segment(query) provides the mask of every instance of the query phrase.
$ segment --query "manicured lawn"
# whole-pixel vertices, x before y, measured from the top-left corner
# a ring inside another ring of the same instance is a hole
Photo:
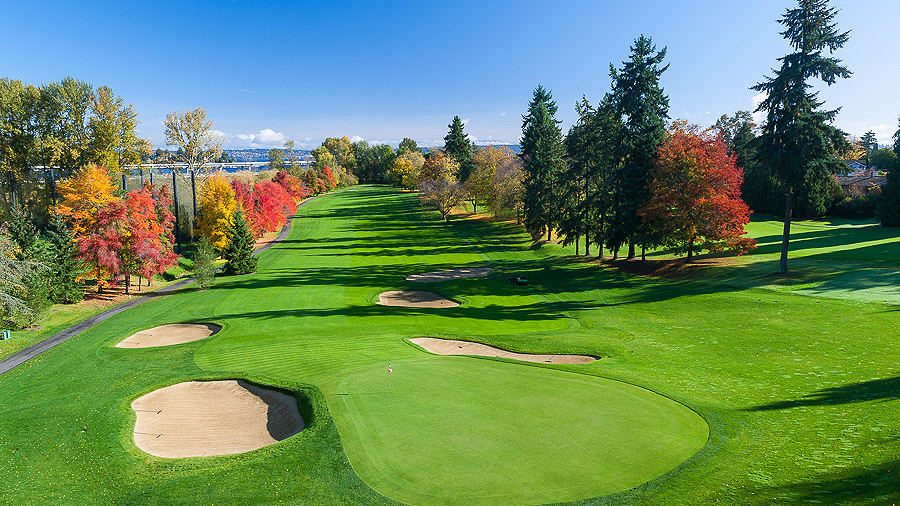
[[[288,240],[262,255],[259,274],[221,279],[214,289],[156,299],[104,322],[0,378],[0,449],[5,477],[0,483],[0,496],[17,503],[80,504],[391,504],[389,497],[414,504],[524,504],[583,499],[579,504],[709,504],[717,501],[750,504],[877,504],[899,497],[897,420],[900,415],[897,336],[900,316],[891,276],[900,262],[897,232],[855,224],[826,225],[795,242],[795,277],[772,277],[780,224],[761,221],[750,224],[761,249],[737,262],[710,267],[704,275],[672,280],[634,276],[605,266],[571,260],[557,245],[534,248],[516,226],[464,221],[444,225],[433,215],[419,212],[414,195],[364,185],[302,206]],[[299,435],[269,447],[241,455],[178,460],[155,459],[133,447],[131,400],[159,387],[191,379],[240,377],[296,391],[311,425]],[[526,365],[499,360],[427,355],[404,340],[421,336],[465,338],[520,352],[593,354],[602,360],[582,366]],[[133,350],[113,348],[116,342],[136,331],[166,322],[219,322],[224,330],[212,339],[166,348]],[[429,289],[464,302],[459,308],[418,310],[374,305],[381,290]],[[433,284],[405,282],[406,274],[481,264],[495,267],[490,277]],[[526,288],[505,283],[506,276],[522,273],[530,279]],[[394,367],[392,393],[387,393],[387,363]]]

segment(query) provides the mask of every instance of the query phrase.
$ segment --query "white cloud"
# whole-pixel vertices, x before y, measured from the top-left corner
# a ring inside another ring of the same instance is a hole
[[[354,143],[363,141],[364,139],[358,135],[355,135],[350,138],[350,140],[353,144]]]
[[[255,134],[237,134],[236,137],[244,141],[246,141],[252,143],[256,136]]]
[[[469,118],[465,118],[461,120],[462,124],[465,126],[469,123],[470,119]]]
[[[258,141],[261,143],[271,144],[272,143],[281,143],[285,139],[283,132],[275,132],[274,130],[266,128],[266,129],[261,130],[257,136]]]
[[[503,118],[505,117],[507,113],[505,112],[501,112],[499,116],[501,117],[499,118]]]
[[[893,136],[896,131],[896,127],[882,123],[865,130],[867,131],[871,130],[875,133],[879,144],[882,145],[893,145]]]
[[[212,132],[215,136],[219,137],[222,141],[226,141],[230,136],[225,132],[221,131],[222,130],[213,129]]]

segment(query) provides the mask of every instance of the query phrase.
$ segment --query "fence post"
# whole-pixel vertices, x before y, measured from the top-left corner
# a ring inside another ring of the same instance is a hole
[[[197,216],[197,198],[196,189],[195,174],[195,170],[192,169],[191,174],[192,195],[193,211],[193,218],[196,222]]]
[[[173,200],[174,206],[175,228],[175,233],[177,249],[177,253],[181,254],[182,250],[181,243],[180,224],[179,215],[178,196],[176,178],[176,171],[173,167],[172,170]]]
[[[55,186],[55,173],[53,168],[50,168],[51,192],[51,196],[54,206],[56,206],[57,202],[57,196]]]
[[[149,170],[149,174],[150,184],[153,185],[154,183],[153,172],[152,168],[150,169]]]

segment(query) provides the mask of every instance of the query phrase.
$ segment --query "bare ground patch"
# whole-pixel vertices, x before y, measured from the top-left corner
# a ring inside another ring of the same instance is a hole
[[[560,355],[515,353],[479,343],[465,341],[428,338],[416,338],[409,341],[430,352],[441,355],[470,355],[492,357],[499,357],[538,363],[569,364],[585,364],[598,359],[595,357],[584,355]]]

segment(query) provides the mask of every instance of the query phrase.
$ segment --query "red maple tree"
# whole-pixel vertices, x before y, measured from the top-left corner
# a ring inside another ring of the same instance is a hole
[[[639,212],[659,236],[663,245],[674,249],[676,253],[687,253],[687,262],[691,261],[695,248],[718,252],[728,249],[740,254],[755,247],[755,240],[745,237],[744,225],[749,222],[750,211],[739,195],[744,172],[735,163],[735,157],[730,154],[721,137],[682,121],[676,121],[657,153],[651,173],[650,189],[653,196]]]
[[[139,190],[129,192],[125,199],[126,214],[123,228],[122,245],[119,254],[126,283],[126,294],[129,293],[131,275],[136,275],[150,280],[154,274],[161,273],[176,262],[177,257],[172,250],[171,226],[172,218],[167,206],[169,202],[167,188],[156,190],[147,185]]]
[[[94,213],[93,220],[82,234],[77,237],[78,257],[88,265],[90,275],[96,278],[99,293],[109,284],[106,278],[111,278],[112,283],[117,281],[122,273],[122,262],[119,253],[123,245],[123,231],[126,214],[126,206],[120,199],[108,202]]]

